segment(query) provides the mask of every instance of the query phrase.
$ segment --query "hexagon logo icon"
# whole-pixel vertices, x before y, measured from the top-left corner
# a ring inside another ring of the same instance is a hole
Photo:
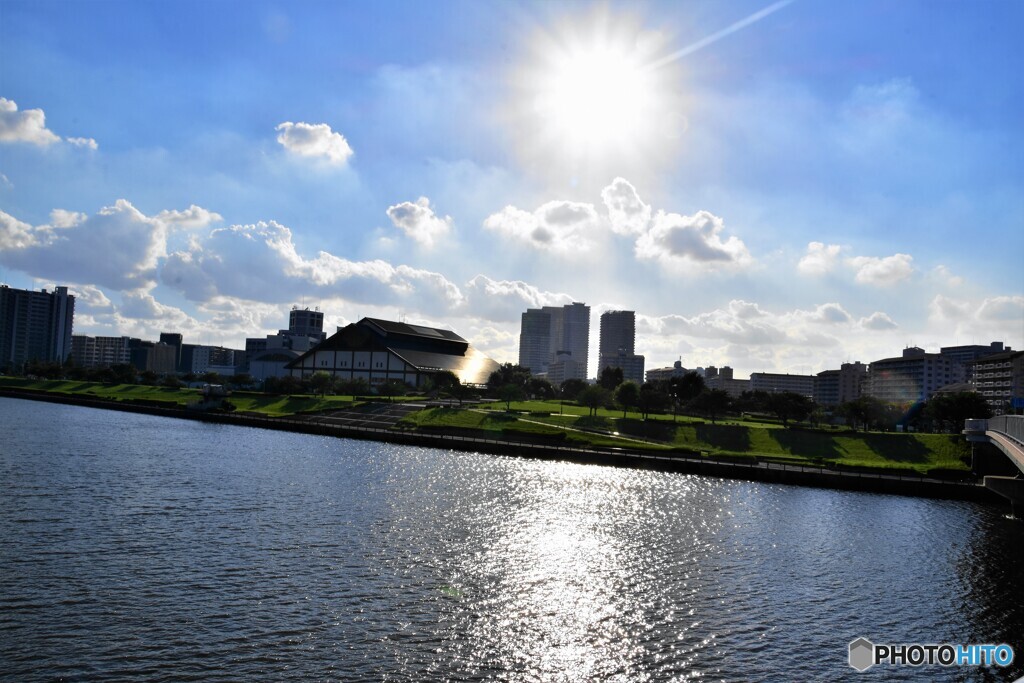
[[[849,644],[849,665],[861,673],[873,665],[874,653],[874,645],[864,637],[860,637]]]

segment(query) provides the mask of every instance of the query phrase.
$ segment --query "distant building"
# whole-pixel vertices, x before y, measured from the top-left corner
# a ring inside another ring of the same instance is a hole
[[[98,368],[109,367],[113,365],[130,363],[130,346],[131,338],[124,336],[116,337],[72,335],[72,352],[71,356],[77,366],[87,368]]]
[[[559,353],[556,360],[548,365],[548,370],[544,377],[554,386],[558,387],[565,381],[569,379],[586,379],[586,368],[572,358],[571,354],[565,353]]]
[[[326,338],[326,334],[323,330],[324,315],[318,308],[312,311],[307,308],[301,309],[297,307],[293,307],[289,314],[289,321],[288,334],[295,336],[312,337],[320,341]]]
[[[547,306],[540,309],[529,309],[523,314],[520,341],[520,365],[529,368],[532,374],[548,373],[549,381],[553,381],[550,376],[549,365],[555,362],[565,362],[558,358],[566,353],[575,362],[569,367],[575,378],[586,379],[588,363],[590,318],[590,307],[582,303],[575,302],[569,305],[558,307]],[[566,369],[564,365],[559,372]],[[545,353],[545,340],[547,348]]]
[[[927,400],[939,389],[944,386],[961,382],[964,375],[963,366],[951,358],[935,353],[927,353],[922,349],[915,346],[904,349],[902,356],[875,361],[870,364],[867,384],[864,393],[887,403],[898,405],[905,405]]]
[[[150,371],[160,375],[176,374],[177,348],[163,343],[133,339],[129,339],[129,361],[139,372]]]
[[[644,369],[645,357],[635,354],[635,311],[607,311],[600,316],[600,325],[598,377],[606,367],[618,368],[623,371],[623,379],[642,384],[644,380]]]
[[[680,378],[690,371],[682,366],[681,360],[677,360],[671,367],[647,370],[646,373],[646,382],[666,381],[675,378]]]
[[[786,374],[778,373],[765,373],[751,373],[750,378],[750,391],[761,391],[772,393],[790,392],[800,394],[813,399],[815,376],[811,375]]]
[[[199,375],[209,372],[216,372],[222,375],[233,375],[240,371],[238,366],[244,366],[245,352],[219,346],[184,344],[181,351],[181,361],[179,367],[179,372]]]
[[[832,407],[860,398],[863,385],[867,378],[868,367],[859,361],[854,363],[843,363],[839,370],[827,370],[819,373],[814,377],[813,400],[821,406]]]
[[[0,284],[0,368],[19,369],[26,361],[63,362],[71,355],[75,297],[68,294],[67,287],[55,287],[53,292],[14,289]]]
[[[984,397],[995,415],[1005,414],[1008,404],[1012,406],[1014,402],[1024,405],[1024,351],[1006,351],[1006,352],[987,355],[971,362],[968,371],[971,384],[978,393]]]
[[[183,335],[179,333],[173,333],[161,332],[159,338],[159,342],[175,348],[175,367],[176,371],[180,367],[181,361],[181,352],[183,345]]]
[[[551,313],[542,309],[529,309],[521,315],[521,329],[519,345],[519,365],[530,370],[532,374],[536,375],[547,372],[547,367],[551,360]]]
[[[731,397],[738,397],[744,392],[752,390],[752,384],[751,380],[734,379],[734,369],[728,366],[723,366],[720,370],[714,366],[709,366],[705,371],[705,384],[707,388],[726,391]]]
[[[1013,351],[1009,346],[1004,346],[1003,342],[995,341],[986,346],[980,345],[971,345],[947,347],[940,348],[940,355],[950,359],[960,364],[966,372],[968,364],[981,358],[995,354]]]
[[[286,366],[294,377],[307,377],[318,371],[326,371],[334,377],[344,379],[364,379],[372,386],[391,380],[398,380],[414,387],[421,386],[424,380],[440,371],[452,371],[464,384],[483,385],[499,366],[496,362],[474,348],[464,339],[452,331],[364,317],[359,322],[348,325]]]

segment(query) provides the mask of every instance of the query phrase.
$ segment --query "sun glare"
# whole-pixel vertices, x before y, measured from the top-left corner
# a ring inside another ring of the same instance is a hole
[[[655,96],[651,74],[634,56],[612,46],[596,46],[583,49],[574,49],[557,57],[546,76],[542,77],[536,102],[536,112],[550,129],[551,133],[565,142],[574,150],[600,151],[605,148],[638,144],[648,131],[646,127],[652,123],[652,106]]]
[[[586,16],[574,15],[551,27],[539,30],[530,45],[532,57],[517,70],[508,130],[514,138],[517,152],[536,169],[581,183],[589,176],[600,179],[608,175],[655,173],[672,158],[680,133],[686,127],[679,96],[679,70],[676,63],[657,63],[666,53],[668,36],[642,28],[639,18],[630,14],[613,14],[604,8]]]

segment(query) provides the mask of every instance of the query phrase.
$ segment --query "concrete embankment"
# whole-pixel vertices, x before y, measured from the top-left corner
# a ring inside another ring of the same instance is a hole
[[[428,434],[383,428],[332,424],[329,420],[312,416],[277,418],[248,414],[191,411],[138,402],[118,402],[72,395],[0,387],[0,396],[154,415],[206,422],[384,442],[397,444],[540,459],[547,459],[751,480],[764,482],[970,501],[1003,506],[1006,501],[977,483],[948,481],[910,475],[862,471],[843,471],[759,461],[755,458],[731,460],[700,456],[662,455],[617,449],[592,449],[515,440],[509,438],[493,439],[446,434]]]

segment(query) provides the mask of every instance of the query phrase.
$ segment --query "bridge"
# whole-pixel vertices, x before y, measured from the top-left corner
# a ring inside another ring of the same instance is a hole
[[[1004,453],[1020,472],[1015,476],[984,476],[983,480],[985,487],[1009,500],[1015,517],[1024,518],[1024,416],[1009,415],[996,417],[987,420],[977,419],[966,420],[963,432],[971,443],[990,443]]]

